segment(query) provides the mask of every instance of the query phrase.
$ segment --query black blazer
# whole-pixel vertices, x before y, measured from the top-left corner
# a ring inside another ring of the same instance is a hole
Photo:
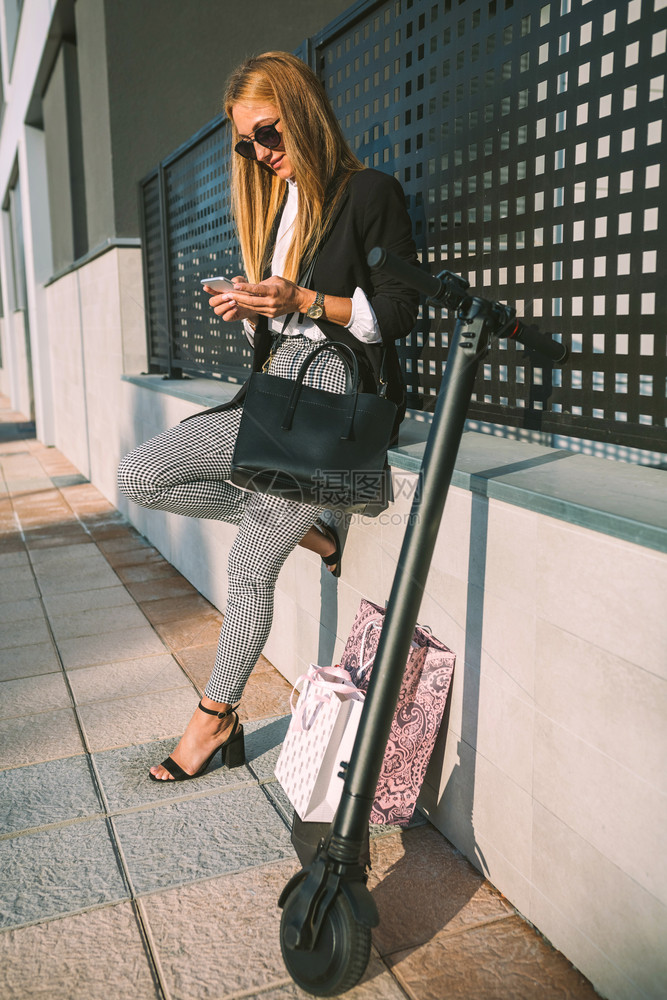
[[[298,285],[335,296],[351,297],[356,287],[360,287],[368,297],[376,316],[382,338],[382,344],[371,345],[362,343],[345,328],[323,318],[315,321],[327,338],[344,343],[353,349],[359,361],[365,390],[374,393],[384,352],[384,377],[388,384],[387,396],[397,404],[399,411],[394,437],[405,412],[405,390],[394,341],[407,335],[416,321],[419,297],[414,290],[378,271],[372,273],[366,262],[367,255],[374,246],[382,246],[412,264],[417,264],[417,255],[403,190],[394,177],[369,168],[352,175],[309,274],[299,276]],[[257,324],[254,341],[253,371],[260,371],[270,352],[272,339],[266,318],[262,317]],[[213,412],[239,405],[245,396],[247,382],[231,401],[205,412]]]

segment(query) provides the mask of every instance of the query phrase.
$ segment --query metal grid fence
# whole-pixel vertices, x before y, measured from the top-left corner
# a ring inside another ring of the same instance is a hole
[[[551,0],[439,0],[369,0],[358,4],[300,49],[321,77],[351,145],[364,163],[395,174],[403,184],[422,260],[435,272],[445,268],[467,276],[475,293],[516,305],[519,313],[572,347],[571,363],[555,370],[512,343],[495,345],[480,371],[470,415],[479,420],[658,451],[665,448],[667,341],[664,298],[666,192],[662,127],[667,29],[667,0]],[[222,330],[202,303],[196,279],[215,264],[224,274],[240,270],[230,219],[225,170],[224,124],[220,120],[168,160],[144,183],[145,245],[151,360],[162,368],[168,341],[172,367],[210,376],[249,365],[249,354],[238,328]],[[445,311],[424,305],[417,325],[399,348],[412,407],[431,409],[439,387],[453,321]],[[162,267],[161,256],[168,317],[164,317],[156,291]],[[161,245],[156,238],[155,204],[163,213]]]
[[[240,255],[234,232],[227,177],[229,162],[226,121],[220,117],[173,154],[142,182],[143,243],[149,354],[151,369],[179,377],[184,373],[213,377],[244,374],[251,362],[251,352],[239,324],[223,324],[208,307],[208,298],[201,290],[200,279],[213,275],[241,273]]]

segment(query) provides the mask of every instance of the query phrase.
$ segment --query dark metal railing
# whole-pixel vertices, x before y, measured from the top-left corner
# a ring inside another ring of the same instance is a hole
[[[667,353],[664,291],[666,198],[663,137],[666,11],[645,0],[637,17],[638,4],[584,4],[579,0],[499,0],[477,3],[418,0],[363,0],[297,50],[320,75],[352,148],[367,165],[395,174],[403,184],[422,260],[431,269],[450,268],[492,297],[517,304],[520,314],[561,339],[572,351],[571,365],[561,372],[513,343],[495,344],[477,378],[469,416],[480,421],[634,448],[665,451]],[[203,304],[198,279],[212,269],[235,273],[241,269],[230,216],[224,120],[216,119],[142,182],[146,297],[152,370],[213,376],[242,374],[249,367],[250,353],[239,328],[224,327]],[[454,319],[441,307],[423,304],[417,326],[399,346],[411,407],[432,409],[442,376]]]

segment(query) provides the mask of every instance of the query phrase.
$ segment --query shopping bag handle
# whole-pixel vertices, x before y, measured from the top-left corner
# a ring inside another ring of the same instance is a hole
[[[371,628],[381,628],[381,624],[375,620],[371,620],[365,626],[362,633],[359,658],[359,672],[361,676],[372,664],[372,660],[364,664],[364,651],[367,634]]]
[[[314,692],[312,700],[315,704],[328,702],[332,693],[342,694],[357,700],[364,700],[365,695],[355,685],[348,671],[338,666],[321,667],[311,663],[309,670],[297,678],[290,697],[290,706],[293,719],[293,724],[297,732],[305,732],[308,728],[305,724],[305,715],[307,703],[303,704],[300,711],[293,701],[300,682],[305,681],[314,688]],[[340,678],[340,681],[326,680],[325,673]]]
[[[372,665],[373,659],[364,664],[364,651],[367,634],[371,628],[381,629],[382,625],[380,621],[373,619],[367,623],[363,630],[360,647],[359,660],[359,670],[358,675],[359,679]],[[414,641],[414,633],[411,642],[411,649],[419,645]],[[425,629],[431,632],[430,627],[417,625],[416,628]]]

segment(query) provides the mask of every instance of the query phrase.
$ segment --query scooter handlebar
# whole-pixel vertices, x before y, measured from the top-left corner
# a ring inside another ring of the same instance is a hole
[[[381,247],[373,247],[367,256],[367,263],[371,269],[384,271],[393,277],[414,288],[429,298],[437,298],[442,289],[442,283],[438,278],[416,266],[408,263],[385,249]]]
[[[432,300],[441,301],[445,300],[448,307],[458,307],[467,299],[465,289],[469,286],[464,279],[443,271],[444,281],[405,261],[381,247],[375,247],[368,253],[367,262],[371,269],[382,270],[417,290]],[[563,363],[567,358],[569,352],[564,345],[542,333],[535,327],[516,320],[511,326],[502,331],[501,336],[515,340],[558,363]]]
[[[546,357],[560,364],[566,361],[569,355],[567,347],[561,343],[542,333],[534,326],[529,326],[516,319],[511,330],[503,331],[503,336],[521,343],[526,347],[535,350]]]

